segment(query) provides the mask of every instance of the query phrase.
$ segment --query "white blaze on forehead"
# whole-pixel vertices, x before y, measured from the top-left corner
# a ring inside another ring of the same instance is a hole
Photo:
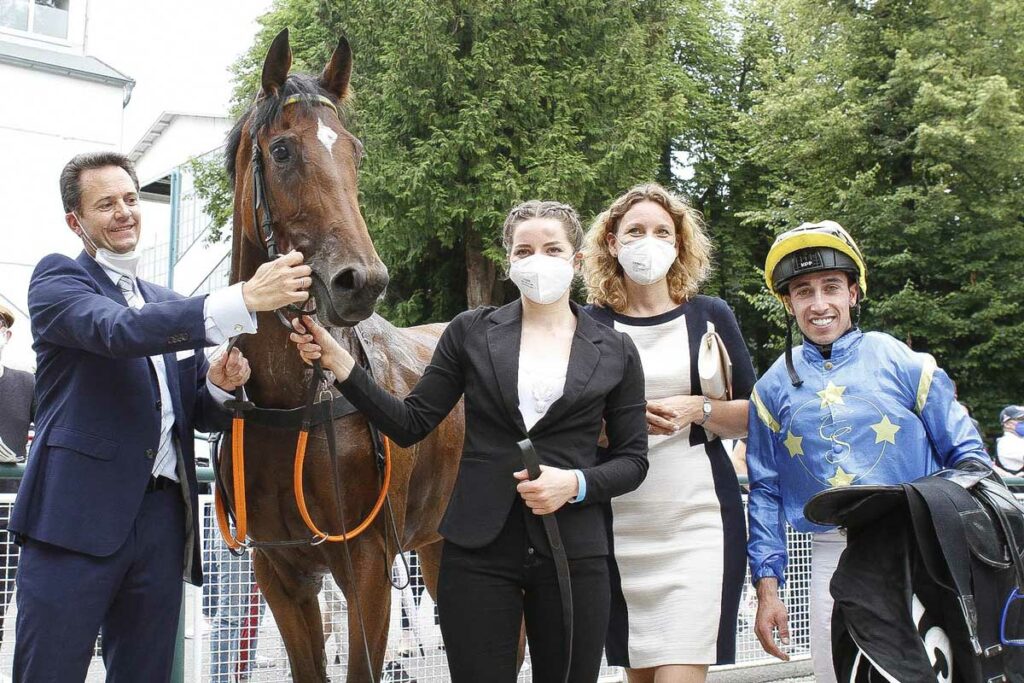
[[[333,157],[333,146],[338,137],[338,134],[325,124],[322,120],[318,118],[318,124],[317,137]]]

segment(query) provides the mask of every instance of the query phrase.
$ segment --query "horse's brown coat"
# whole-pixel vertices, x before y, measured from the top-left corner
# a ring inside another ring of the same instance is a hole
[[[290,246],[301,250],[322,284],[313,287],[322,323],[358,357],[359,349],[350,326],[356,321],[369,346],[370,363],[377,381],[400,397],[411,389],[429,361],[443,324],[399,329],[371,312],[387,274],[373,247],[357,204],[356,144],[330,108],[289,106],[259,134],[269,203],[283,252]],[[355,575],[350,577],[340,544],[254,549],[255,574],[282,633],[295,683],[320,683],[327,680],[323,627],[317,598],[324,573],[331,573],[348,600],[349,654],[347,681],[370,681],[356,605],[356,593],[362,608],[374,679],[379,680],[387,639],[391,595],[390,570],[397,551],[383,513],[365,533],[349,543]],[[408,450],[392,446],[393,464],[390,495],[403,550],[417,549],[429,591],[435,595],[440,549],[437,527],[453,487],[463,435],[462,404],[430,436]],[[247,424],[245,436],[246,482],[249,536],[257,542],[311,537],[302,521],[293,494],[293,464],[297,433]],[[309,372],[273,314],[259,314],[259,332],[238,342],[253,370],[246,390],[249,398],[263,408],[290,408],[302,405]],[[357,414],[336,421],[346,528],[352,529],[371,509],[379,487],[366,420]],[[233,162],[235,194],[232,282],[247,280],[267,258],[253,223],[249,132],[251,109],[240,123]],[[342,532],[323,428],[316,428],[310,436],[303,479],[309,512],[319,527],[332,535]],[[261,98],[284,98],[296,83],[287,76],[291,61],[286,30],[276,38],[265,60]],[[344,38],[317,83],[325,95],[341,101],[346,96],[352,58]],[[292,165],[277,166],[270,155],[270,144],[285,138],[297,157]],[[230,437],[222,449],[219,476],[232,492]],[[317,118],[339,135],[332,154],[317,137]]]

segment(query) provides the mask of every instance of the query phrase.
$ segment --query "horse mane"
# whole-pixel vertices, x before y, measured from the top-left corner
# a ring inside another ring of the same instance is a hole
[[[282,114],[284,100],[293,95],[311,96],[315,100],[316,96],[324,96],[339,106],[339,112],[343,115],[342,123],[347,127],[347,118],[343,114],[344,108],[334,95],[320,87],[318,78],[307,74],[296,73],[288,75],[283,86],[274,97],[265,97],[258,100],[241,115],[227,136],[225,155],[225,166],[232,189],[235,183],[236,157],[241,141],[243,129],[247,121],[251,121],[258,133],[275,124]],[[319,104],[314,101],[303,99],[290,106],[300,107],[303,114],[310,114]]]

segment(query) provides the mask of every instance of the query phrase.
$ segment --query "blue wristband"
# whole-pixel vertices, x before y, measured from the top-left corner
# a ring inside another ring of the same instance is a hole
[[[570,504],[578,503],[583,501],[586,495],[587,486],[585,477],[582,471],[577,469],[573,471],[577,477],[578,485],[578,492],[575,498],[569,500]]]

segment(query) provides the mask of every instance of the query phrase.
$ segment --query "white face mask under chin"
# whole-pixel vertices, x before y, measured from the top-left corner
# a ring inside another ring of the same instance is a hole
[[[140,257],[138,250],[134,248],[126,253],[120,254],[97,246],[85,230],[83,221],[77,214],[73,212],[79,223],[80,229],[78,235],[90,246],[95,250],[94,259],[101,265],[120,274],[136,277],[137,268]]]
[[[531,301],[538,304],[549,304],[558,300],[569,290],[574,274],[571,261],[542,254],[535,254],[511,264],[509,275],[524,296]]]
[[[640,285],[649,285],[660,281],[666,276],[677,258],[677,250],[675,244],[652,237],[645,237],[625,244],[621,244],[617,258],[625,273],[631,280]]]

